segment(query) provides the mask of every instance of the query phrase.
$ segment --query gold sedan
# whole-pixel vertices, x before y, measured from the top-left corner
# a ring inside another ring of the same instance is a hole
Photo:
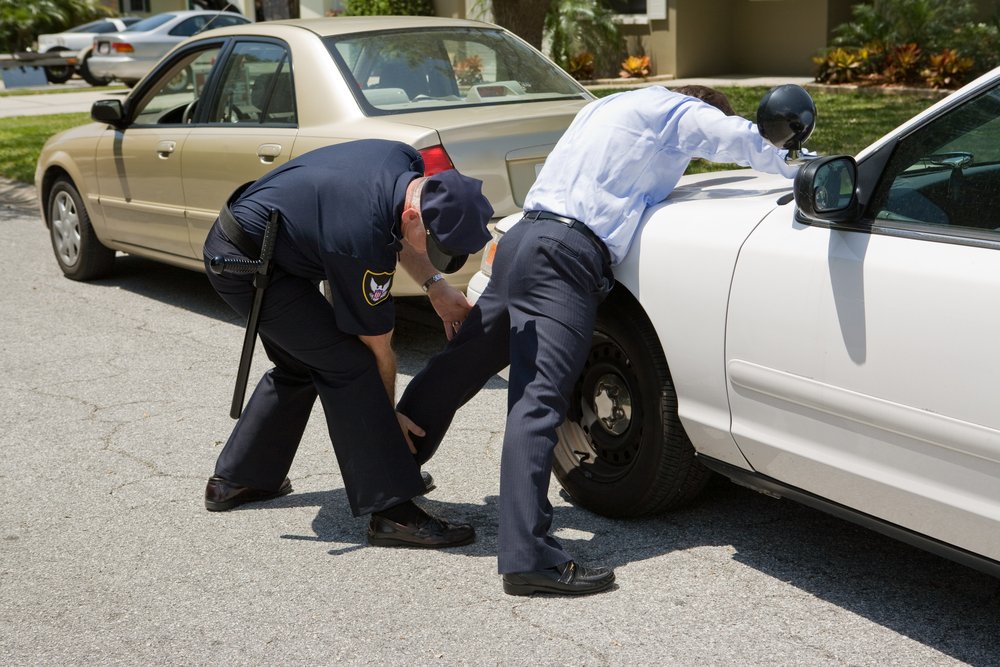
[[[423,154],[427,174],[453,167],[480,180],[498,218],[518,210],[548,152],[591,95],[538,51],[500,27],[475,21],[421,17],[343,17],[243,25],[211,31],[189,39],[167,54],[125,99],[99,100],[92,109],[93,123],[60,133],[46,142],[34,175],[42,211],[61,270],[72,279],[89,280],[111,272],[118,251],[202,271],[202,243],[218,212],[234,191],[293,157],[325,145],[365,138],[385,138],[409,143]],[[480,264],[475,257],[451,281],[461,289]],[[401,279],[393,288],[397,296],[420,294],[419,286]]]

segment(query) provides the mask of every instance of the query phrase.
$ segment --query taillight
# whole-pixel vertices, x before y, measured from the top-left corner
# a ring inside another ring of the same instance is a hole
[[[454,165],[442,145],[436,145],[419,151],[424,163],[424,175],[429,176],[449,169],[453,169]]]
[[[120,42],[111,42],[111,49],[117,53],[133,53],[134,49],[132,45],[128,43]]]

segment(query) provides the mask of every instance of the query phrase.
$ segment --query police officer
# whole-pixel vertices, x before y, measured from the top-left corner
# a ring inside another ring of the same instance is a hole
[[[204,247],[206,266],[214,256],[256,258],[270,211],[276,210],[281,218],[273,256],[274,272],[264,295],[259,336],[274,367],[263,375],[219,457],[204,496],[207,510],[224,511],[245,503],[278,497],[292,491],[287,475],[317,395],[321,402],[353,515],[372,514],[367,536],[370,544],[443,547],[473,542],[475,530],[468,524],[451,524],[429,515],[411,501],[426,490],[407,432],[423,432],[393,410],[396,367],[390,340],[395,319],[391,288],[398,262],[427,291],[448,332],[470,309],[464,296],[441,279],[440,273],[458,270],[467,255],[481,249],[489,239],[486,223],[494,212],[481,192],[481,182],[450,170],[424,178],[421,156],[409,145],[383,140],[363,140],[316,149],[272,170],[227,205],[208,235]],[[241,315],[247,315],[253,295],[252,276],[208,271],[210,282],[223,299]],[[317,286],[321,280],[329,281],[333,304],[324,298]]]
[[[580,595],[608,589],[615,579],[611,568],[580,566],[550,534],[553,512],[547,497],[557,428],[565,418],[572,388],[587,358],[598,306],[613,286],[612,265],[624,259],[645,209],[667,198],[693,158],[748,164],[757,169],[792,177],[797,169],[784,161],[783,153],[764,140],[752,122],[733,115],[727,99],[718,91],[698,86],[675,92],[655,86],[605,97],[583,108],[555,147],[526,198],[524,218],[504,235],[498,246],[488,286],[455,337],[409,384],[396,409],[424,428],[426,436],[414,438],[420,463],[432,455],[458,408],[479,390],[491,376],[509,364],[508,413],[501,460],[498,564],[505,592],[518,595],[541,593]]]

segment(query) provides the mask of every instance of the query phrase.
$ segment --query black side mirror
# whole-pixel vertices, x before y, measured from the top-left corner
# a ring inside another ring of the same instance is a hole
[[[796,175],[794,182],[794,197],[799,213],[809,220],[823,221],[833,223],[853,222],[858,218],[857,173],[857,164],[851,156],[826,156],[803,164]]]
[[[117,127],[123,125],[124,115],[123,105],[120,99],[106,99],[93,102],[91,110],[91,118],[97,122],[110,124]]]

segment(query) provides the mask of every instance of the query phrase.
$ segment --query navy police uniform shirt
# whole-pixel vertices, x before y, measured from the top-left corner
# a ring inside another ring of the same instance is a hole
[[[287,273],[316,281],[329,280],[337,325],[343,332],[354,335],[380,335],[394,327],[394,308],[390,292],[401,245],[399,226],[407,185],[424,171],[420,154],[408,144],[383,140],[361,140],[316,149],[279,166],[250,186],[231,207],[234,216],[249,233],[261,238],[270,209],[277,209],[282,218],[274,254],[274,264]]]

